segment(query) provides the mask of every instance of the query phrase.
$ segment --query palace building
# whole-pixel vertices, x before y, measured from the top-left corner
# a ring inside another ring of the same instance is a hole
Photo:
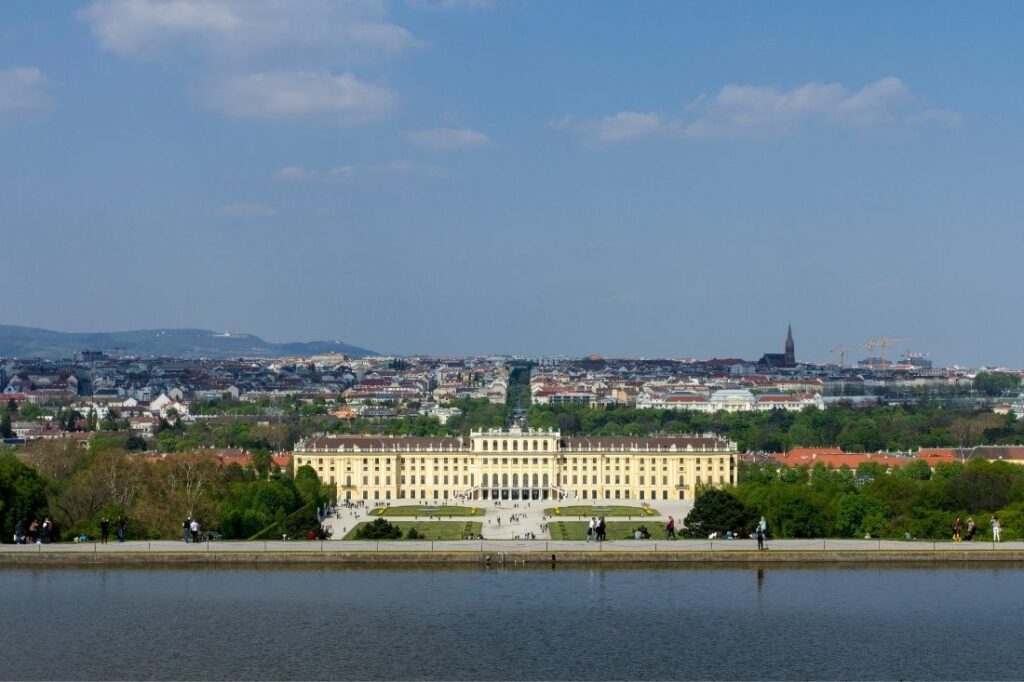
[[[300,441],[294,448],[293,467],[311,466],[323,482],[336,486],[339,500],[451,500],[456,498],[477,500],[614,499],[645,500],[692,499],[698,485],[719,486],[737,483],[737,445],[712,434],[635,437],[562,437],[558,430],[514,429],[473,431],[469,437],[422,438],[355,435],[315,437]]]

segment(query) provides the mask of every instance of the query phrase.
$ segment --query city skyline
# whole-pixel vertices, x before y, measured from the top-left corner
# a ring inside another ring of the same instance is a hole
[[[983,11],[942,2],[926,14],[901,6],[648,6],[455,0],[275,3],[258,0],[97,0],[54,4],[7,4],[0,11],[0,232],[10,295],[0,323],[69,331],[194,327],[250,333],[275,342],[336,339],[388,353],[740,357],[782,352],[786,322],[793,324],[798,360],[828,361],[839,344],[863,358],[865,341],[882,335],[912,339],[889,351],[927,351],[938,365],[1024,367],[1023,323],[1013,315],[1019,267],[1024,98],[1017,83],[1024,50],[1017,39],[1024,9],[1012,3],[991,4]]]

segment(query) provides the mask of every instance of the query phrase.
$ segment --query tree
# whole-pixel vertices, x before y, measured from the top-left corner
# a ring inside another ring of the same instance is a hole
[[[699,494],[692,509],[685,519],[683,533],[687,537],[708,537],[712,532],[724,533],[728,531],[745,533],[754,526],[756,514],[731,493],[721,489],[708,489]]]
[[[355,534],[355,539],[366,540],[391,539],[401,539],[402,535],[401,529],[397,526],[390,523],[383,518],[379,517],[373,521],[359,527]]]
[[[842,537],[862,537],[867,534],[874,536],[882,535],[887,524],[887,519],[892,513],[884,504],[873,498],[855,493],[842,496],[836,517],[836,532]]]
[[[829,537],[832,524],[827,512],[826,500],[822,496],[816,495],[806,488],[794,486],[784,492],[769,513],[769,519],[778,532],[779,537],[808,538]]]
[[[930,480],[932,473],[931,468],[928,463],[922,460],[914,460],[901,467],[896,469],[896,475],[901,477],[908,478],[915,480]]]
[[[11,438],[14,436],[10,414],[9,412],[5,412],[0,420],[0,438]]]
[[[318,506],[323,498],[322,486],[314,469],[308,465],[303,465],[296,470],[295,479],[295,487],[304,503],[308,504],[312,503]]]
[[[1003,372],[980,372],[975,376],[974,383],[974,388],[985,395],[996,397],[1003,395],[1005,392],[1019,389],[1021,385],[1021,376]]]
[[[18,460],[14,455],[8,452],[0,452],[0,542],[11,542],[16,523],[21,522],[26,530],[32,520],[41,520],[47,513],[45,490],[47,482],[38,473]]]
[[[265,479],[269,476],[272,466],[272,456],[267,450],[257,449],[252,454],[252,465],[257,479]]]

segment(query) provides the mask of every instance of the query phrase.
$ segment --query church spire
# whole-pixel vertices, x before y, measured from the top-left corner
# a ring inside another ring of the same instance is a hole
[[[792,333],[791,323],[788,323],[787,336],[785,344],[785,356],[786,364],[790,366],[796,366],[795,355],[795,346]]]

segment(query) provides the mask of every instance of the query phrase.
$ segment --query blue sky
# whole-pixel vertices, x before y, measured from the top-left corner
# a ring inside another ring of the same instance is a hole
[[[1024,366],[1021,296],[1024,129],[1024,5],[1006,2],[971,7],[958,3],[812,3],[544,2],[489,0],[300,1],[244,0],[97,0],[90,2],[8,2],[0,5],[0,259],[8,287],[0,322],[78,331],[178,326],[252,332],[273,340],[337,339],[396,353],[491,353],[754,357],[781,349],[787,321],[793,322],[799,358],[828,360],[830,349],[888,334],[943,364]]]

